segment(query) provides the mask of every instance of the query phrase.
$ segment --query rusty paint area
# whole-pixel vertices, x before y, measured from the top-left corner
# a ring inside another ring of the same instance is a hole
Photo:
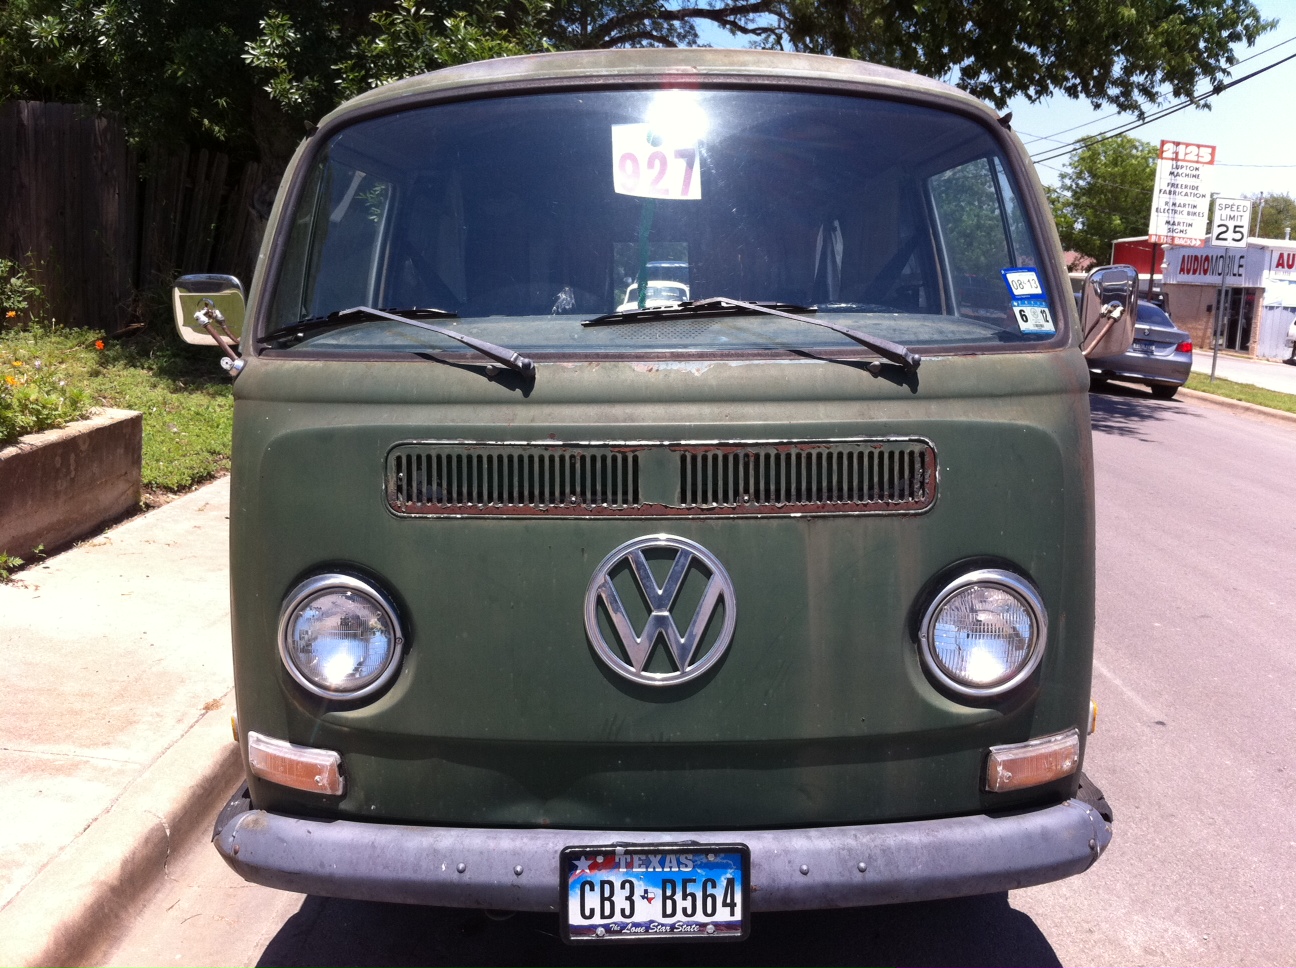
[[[859,438],[846,440],[646,443],[496,443],[453,441],[408,442],[393,446],[385,461],[385,492],[390,510],[397,515],[416,517],[678,517],[820,515],[923,512],[934,504],[937,489],[936,454],[931,442],[920,438]]]

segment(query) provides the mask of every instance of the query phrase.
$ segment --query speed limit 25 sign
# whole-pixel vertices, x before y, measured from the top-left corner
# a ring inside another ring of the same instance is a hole
[[[1217,198],[1215,202],[1215,213],[1211,233],[1211,241],[1215,246],[1245,248],[1250,221],[1251,201],[1247,199]]]

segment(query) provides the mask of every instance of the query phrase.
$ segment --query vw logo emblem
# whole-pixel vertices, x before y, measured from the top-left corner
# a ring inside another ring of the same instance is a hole
[[[668,534],[641,537],[618,546],[596,567],[585,596],[585,624],[588,636],[600,658],[617,674],[640,684],[659,686],[680,684],[702,675],[722,657],[731,642],[736,620],[735,587],[717,557],[695,542]],[[627,571],[650,612],[642,630],[636,631],[612,578]],[[694,567],[706,574],[706,586],[692,615],[681,616],[687,623],[682,632],[674,610],[685,582]],[[658,584],[645,553],[653,550],[675,555],[663,584]],[[663,640],[675,668],[670,671],[650,671],[646,668],[659,640]],[[714,644],[699,656],[698,649],[718,609],[723,608],[723,623]],[[600,605],[605,610],[617,644],[607,641],[599,620]]]

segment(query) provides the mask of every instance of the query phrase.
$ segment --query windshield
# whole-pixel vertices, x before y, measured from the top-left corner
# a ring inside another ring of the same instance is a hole
[[[990,133],[968,118],[929,108],[844,95],[766,90],[596,90],[475,100],[413,109],[354,124],[334,136],[317,156],[296,202],[262,334],[359,305],[395,310],[437,309],[456,314],[455,329],[523,352],[566,356],[727,351],[864,353],[860,346],[836,332],[755,314],[662,320],[592,330],[579,324],[595,316],[718,297],[807,307],[823,318],[910,346],[1029,345],[1054,338],[1061,321],[1037,265],[1037,247],[1012,177]],[[465,350],[432,333],[374,319],[309,335],[285,353],[307,348],[346,352]]]

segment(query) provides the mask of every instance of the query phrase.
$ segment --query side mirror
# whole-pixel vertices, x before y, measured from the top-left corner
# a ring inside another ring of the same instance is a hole
[[[1133,340],[1137,309],[1138,274],[1131,265],[1115,265],[1095,269],[1085,278],[1080,295],[1081,347],[1085,357],[1121,355],[1128,350]]]
[[[236,277],[227,275],[203,274],[183,276],[176,280],[173,290],[173,309],[177,331],[186,344],[221,346],[196,315],[205,310],[215,310],[215,318],[223,319],[223,337],[236,344],[242,336],[245,312],[245,297],[242,285]]]

